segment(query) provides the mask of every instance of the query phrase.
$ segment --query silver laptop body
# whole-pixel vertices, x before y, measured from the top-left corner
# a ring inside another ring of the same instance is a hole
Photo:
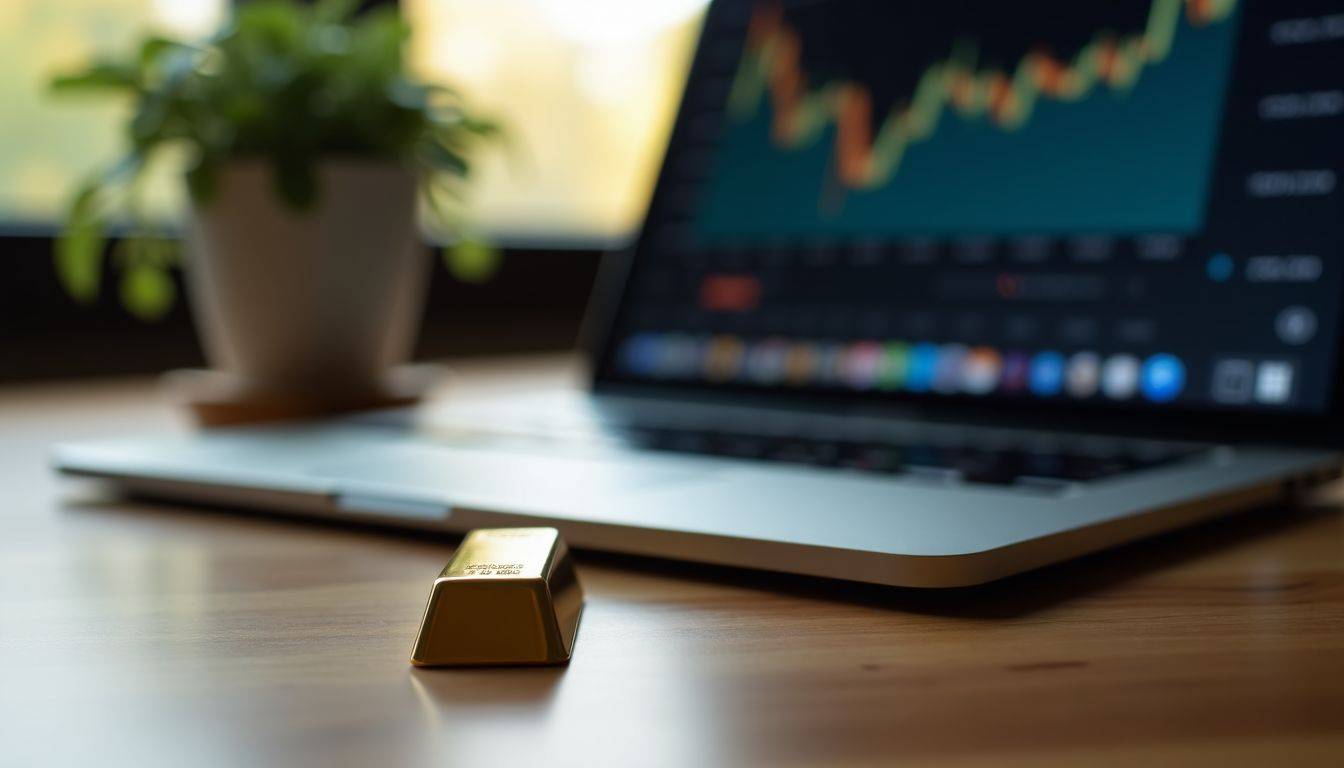
[[[752,4],[725,0],[712,4],[650,214],[638,243],[614,264],[594,304],[591,392],[554,392],[357,415],[318,423],[243,428],[58,446],[54,465],[66,474],[104,479],[126,492],[156,498],[444,532],[487,526],[552,525],[576,547],[910,587],[951,587],[981,583],[1256,505],[1268,505],[1336,474],[1342,459],[1331,443],[1339,414],[1334,374],[1339,302],[1339,193],[1315,176],[1258,176],[1228,156],[1249,128],[1223,128],[1203,208],[1210,225],[1188,235],[1060,232],[1042,252],[1040,235],[994,241],[899,231],[899,214],[875,223],[882,237],[798,237],[787,220],[755,250],[751,226],[770,212],[744,208],[740,219],[710,211],[696,245],[677,245],[671,235],[700,209],[685,208],[687,184],[719,185],[710,197],[776,171],[723,148],[754,140],[774,153],[829,152],[825,125],[814,146],[780,128],[794,144],[766,144],[767,109],[789,109],[790,90],[759,73],[842,61],[844,49],[817,37],[844,27],[848,2]],[[1160,98],[1155,86],[1201,64],[1179,53],[1197,44],[1205,63],[1238,38],[1274,22],[1271,2],[1218,3],[1215,15],[1171,17],[1168,59],[1150,61],[1130,98]],[[1320,236],[1266,244],[1270,226],[1246,228],[1255,213],[1225,213],[1244,194],[1277,197],[1265,221],[1292,218],[1285,197],[1330,196],[1300,218]],[[1328,99],[1257,101],[1229,76],[1217,123],[1239,126],[1244,103],[1282,121]],[[1060,314],[1096,312],[1096,328],[1177,279],[1190,281],[1190,293],[1150,300],[1150,325],[1116,319],[1116,338]],[[842,312],[879,279],[910,295],[853,320]],[[1082,109],[1107,109],[1101,101],[1060,100],[1015,134],[1030,137]],[[1162,315],[1176,305],[1191,327],[1219,311],[1260,325],[1195,332]],[[1096,20],[1111,31],[1156,34],[1145,2],[1133,16]],[[891,191],[934,149],[931,140],[907,147],[909,168],[888,172]],[[854,286],[820,315],[807,292],[846,281]],[[1312,168],[1304,134],[1255,142],[1293,142],[1292,164],[1264,168]],[[1293,61],[1250,51],[1234,66],[1291,69]],[[828,197],[818,216],[842,231],[850,213]],[[1101,358],[1143,368],[1096,383]],[[1070,332],[1029,343],[1021,313],[1038,312],[1038,333]],[[1015,343],[1034,353],[1019,380],[1010,378]],[[804,41],[799,61],[774,59],[784,38]],[[981,125],[949,103],[941,120]],[[1157,263],[1197,264],[1192,272],[1155,273]],[[1253,277],[1281,280],[1265,302]],[[1241,292],[1221,303],[1205,279]],[[1218,226],[1229,255],[1206,250]],[[1168,339],[1184,357],[1175,385]],[[1334,138],[1320,167],[1341,167]],[[1313,272],[1317,283],[1295,289],[1286,282]],[[844,205],[877,192],[847,190]],[[834,7],[828,24],[817,24],[818,8]],[[862,168],[828,183],[857,183]],[[976,182],[974,164],[958,171]]]

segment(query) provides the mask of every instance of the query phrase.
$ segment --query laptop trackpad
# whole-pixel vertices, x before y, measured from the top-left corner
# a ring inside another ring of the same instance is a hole
[[[711,480],[720,473],[712,468],[687,468],[658,466],[652,462],[616,458],[594,459],[541,456],[532,454],[419,445],[376,445],[360,451],[359,457],[337,458],[314,465],[307,473],[332,480],[339,492],[349,494],[438,499],[457,505],[521,511],[555,509],[558,505],[570,510],[587,498],[611,500],[633,492],[670,487],[684,488],[689,484]]]

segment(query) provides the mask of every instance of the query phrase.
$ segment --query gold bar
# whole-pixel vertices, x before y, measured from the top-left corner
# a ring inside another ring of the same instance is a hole
[[[410,660],[414,666],[450,666],[516,664],[559,664],[570,660],[584,599],[567,547],[555,528],[498,528],[471,530],[434,583]]]

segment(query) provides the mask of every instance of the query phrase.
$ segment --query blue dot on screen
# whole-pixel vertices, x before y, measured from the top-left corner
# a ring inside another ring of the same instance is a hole
[[[1210,257],[1206,265],[1206,272],[1209,279],[1215,282],[1225,282],[1232,278],[1235,268],[1235,264],[1231,256],[1225,253],[1218,253]]]
[[[1186,375],[1184,365],[1179,358],[1168,354],[1158,354],[1146,359],[1142,370],[1140,383],[1142,392],[1147,399],[1156,403],[1167,403],[1176,399],[1184,388]]]
[[[908,371],[905,385],[908,390],[914,392],[926,392],[931,388],[939,358],[939,349],[936,344],[922,343],[915,346],[911,351]]]
[[[623,351],[623,359],[626,370],[634,375],[647,376],[653,374],[657,367],[662,349],[661,339],[652,334],[640,334],[626,340]]]
[[[1037,396],[1048,397],[1058,394],[1063,384],[1065,362],[1062,354],[1052,351],[1039,353],[1032,359],[1028,375],[1028,387]]]

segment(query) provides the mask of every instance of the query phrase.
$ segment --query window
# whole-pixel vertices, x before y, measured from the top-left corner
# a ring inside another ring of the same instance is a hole
[[[486,158],[473,199],[478,222],[497,235],[618,238],[635,230],[643,214],[677,104],[705,0],[402,0],[403,9],[414,30],[411,63],[419,73],[458,84],[474,104],[506,121],[515,139],[515,151]]]
[[[473,218],[483,230],[504,241],[610,241],[632,232],[642,216],[676,105],[705,0],[491,0],[402,0],[403,12],[413,28],[409,62],[416,73],[457,84],[474,104],[508,124],[512,147],[483,157],[471,203]],[[124,50],[145,27],[186,35],[205,35],[223,20],[229,0],[3,0],[0,4],[0,186],[0,229],[50,229],[82,174],[113,162],[122,150],[120,124],[126,105],[98,99],[52,96],[45,87],[49,76],[97,54]],[[183,200],[174,167],[162,167],[146,186],[144,207],[151,216],[172,218]]]
[[[127,105],[101,99],[54,97],[47,90],[47,79],[92,57],[123,51],[145,27],[183,35],[200,35],[220,24],[228,0],[5,0],[0,3],[0,131],[0,229],[7,231],[31,229],[48,230],[59,216],[75,184],[90,171],[114,162],[124,148],[119,126]],[[172,168],[163,167],[146,188],[145,208],[150,215],[167,216],[180,205],[180,188],[171,178]]]

